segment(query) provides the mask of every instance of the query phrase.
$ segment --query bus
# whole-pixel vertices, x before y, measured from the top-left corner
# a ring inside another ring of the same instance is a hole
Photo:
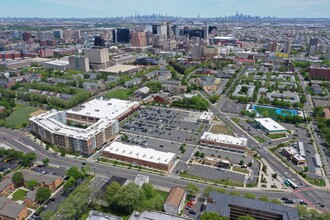
[[[298,187],[297,184],[296,184],[289,179],[286,179],[284,182],[285,185],[289,187],[293,187],[291,188],[296,189]]]

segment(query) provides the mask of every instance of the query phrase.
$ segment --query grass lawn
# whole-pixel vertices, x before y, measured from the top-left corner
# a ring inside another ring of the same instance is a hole
[[[229,186],[233,186],[242,187],[245,185],[243,183],[235,181],[229,179],[225,179],[213,180],[203,178],[182,173],[182,174],[179,175],[182,177],[191,179],[196,180],[207,182],[211,182],[217,184]]]
[[[231,120],[235,122],[237,125],[240,121],[240,119],[235,117],[232,117]]]
[[[128,100],[129,96],[131,95],[131,91],[129,89],[121,88],[120,89],[113,91],[110,92],[104,95],[105,98],[115,98],[124,100]]]
[[[275,119],[280,115],[277,113],[276,112],[277,109],[275,108],[270,108],[259,106],[255,106],[255,110],[260,114],[264,116],[263,113],[263,112],[267,111],[269,115],[268,117]],[[292,111],[283,109],[281,109],[281,113],[284,114],[292,116],[290,115],[292,115]]]
[[[314,179],[310,177],[306,176],[305,179],[310,183],[314,185],[323,187],[326,186],[325,180],[323,179]]]
[[[14,107],[14,111],[7,117],[6,121],[6,125],[15,127],[16,128],[21,128],[23,123],[28,123],[28,120],[31,114],[32,113],[38,110],[38,108],[29,106],[19,105],[19,104]]]
[[[267,135],[269,138],[273,139],[277,139],[286,137],[286,135],[284,134],[271,134]]]
[[[13,195],[12,198],[14,201],[18,201],[24,199],[28,192],[28,191],[22,189],[18,189]]]
[[[234,168],[231,170],[243,173],[248,174],[249,172],[246,168],[242,168],[238,167],[234,166],[236,167],[232,167]]]
[[[255,136],[254,138],[260,143],[262,143],[266,142],[263,138],[259,136]]]
[[[233,135],[233,132],[227,127],[223,125],[213,125],[210,131],[211,132],[216,134],[220,134]]]

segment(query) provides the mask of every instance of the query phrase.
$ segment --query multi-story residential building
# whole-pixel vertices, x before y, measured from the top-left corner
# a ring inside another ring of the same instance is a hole
[[[114,139],[119,130],[119,125],[118,120],[121,120],[139,108],[140,106],[138,102],[123,101],[116,99],[107,100],[99,99],[95,99],[66,111],[50,111],[35,117],[30,118],[33,131],[44,140],[56,146],[63,148],[68,151],[73,151],[80,152],[84,154],[90,154],[94,152],[104,144],[109,142]]]

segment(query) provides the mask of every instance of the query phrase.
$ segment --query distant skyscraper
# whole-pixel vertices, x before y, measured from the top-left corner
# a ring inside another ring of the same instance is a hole
[[[180,33],[180,29],[179,29],[178,25],[174,25],[172,26],[173,32],[175,37],[179,37]]]
[[[129,29],[125,28],[120,28],[122,29],[113,30],[113,42],[116,43],[129,43],[130,39],[130,33]]]
[[[146,47],[147,45],[147,43],[146,32],[132,32],[131,46],[132,45],[134,47]]]
[[[43,41],[43,40],[47,41],[48,40],[52,40],[53,38],[53,33],[49,31],[42,31],[40,32],[39,33],[39,39]]]
[[[292,42],[291,43],[291,39],[287,39],[286,43],[285,41],[284,53],[289,54],[290,54]]]
[[[28,41],[31,37],[32,39],[32,35],[31,32],[23,32],[22,36],[23,40],[24,41]]]
[[[89,65],[89,58],[84,56],[70,56],[69,59],[70,69],[79,70],[86,72],[88,72],[90,70]]]
[[[311,38],[309,42],[309,47],[308,51],[312,50],[311,49],[311,47],[315,46],[315,48],[317,48],[318,42],[318,38]]]
[[[158,30],[158,26],[159,26],[161,25],[155,24],[153,25],[152,26],[152,33],[155,35],[159,33],[157,32]]]
[[[105,47],[105,40],[101,37],[103,36],[95,36],[94,41],[94,46],[101,47]]]
[[[161,25],[157,27],[157,33],[161,38],[166,39],[167,39],[167,26],[165,25]]]
[[[77,41],[81,39],[81,35],[80,30],[74,30],[74,32],[73,36],[75,41]]]
[[[217,26],[209,26],[208,28],[208,32],[210,36],[215,36],[217,33]]]
[[[60,39],[63,39],[63,33],[62,29],[56,29],[54,30],[53,31],[54,39],[58,39],[56,40]]]
[[[208,40],[209,36],[209,27],[210,26],[206,25],[204,27],[203,25],[204,35],[204,39],[207,40]]]
[[[172,27],[172,23],[170,22],[166,22],[167,30],[167,39],[168,39],[172,40],[174,37],[174,33]]]
[[[327,48],[327,59],[330,59],[330,46],[328,47]]]
[[[269,42],[268,47],[268,51],[275,52],[279,51],[278,50],[278,43],[276,42]]]
[[[71,40],[72,42],[73,38],[73,31],[70,29],[66,29],[68,30],[64,30],[63,33],[63,38],[67,40]]]

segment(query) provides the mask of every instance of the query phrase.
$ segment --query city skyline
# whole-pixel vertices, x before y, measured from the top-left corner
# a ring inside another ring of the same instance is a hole
[[[285,18],[329,18],[330,4],[329,0],[320,0],[316,3],[311,0],[277,0],[273,1],[267,0],[184,0],[177,1],[173,0],[162,1],[158,0],[97,0],[92,3],[87,0],[70,0],[72,1],[60,0],[3,0],[2,5],[3,12],[1,17],[45,17],[53,18],[57,17],[66,18],[75,17],[79,18],[98,17],[106,17],[129,16],[137,14],[141,15],[150,14],[159,14],[171,16],[194,17],[223,17],[232,15],[239,11],[240,13],[263,17],[270,16]]]

